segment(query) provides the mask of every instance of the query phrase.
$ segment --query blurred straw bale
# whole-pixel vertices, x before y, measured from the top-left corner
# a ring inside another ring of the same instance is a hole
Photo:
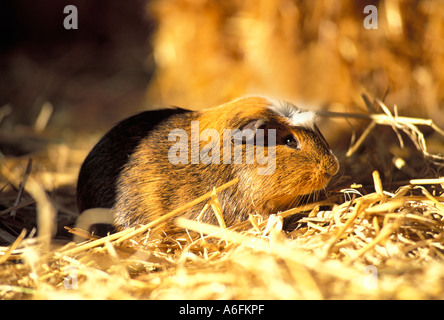
[[[403,115],[431,118],[443,127],[444,117],[438,117],[443,112],[444,88],[444,21],[444,3],[440,1],[401,1],[397,0],[377,1],[347,1],[235,0],[221,1],[199,0],[163,0],[149,3],[147,9],[159,24],[152,40],[157,73],[148,90],[149,98],[167,104],[200,108],[222,103],[240,95],[261,94],[297,101],[306,101],[318,108],[337,108],[341,111],[355,111],[363,106],[360,96],[363,91],[380,99],[390,87],[385,103],[396,104]],[[366,5],[377,5],[378,29],[366,29],[363,24],[365,17],[364,9]]]

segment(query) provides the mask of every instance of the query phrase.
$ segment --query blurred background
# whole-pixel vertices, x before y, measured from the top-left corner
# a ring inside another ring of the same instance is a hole
[[[395,104],[399,115],[430,119],[444,129],[444,1],[434,0],[342,0],[301,1],[291,0],[140,0],[122,1],[100,0],[1,0],[0,7],[0,153],[6,157],[5,165],[19,178],[0,180],[0,241],[12,242],[23,228],[29,228],[30,211],[35,212],[35,207],[27,207],[19,210],[16,218],[5,211],[19,202],[18,191],[29,157],[33,157],[32,175],[45,187],[57,208],[59,230],[76,220],[75,189],[79,168],[88,152],[103,134],[118,121],[139,111],[173,105],[194,109],[210,107],[244,95],[256,94],[289,100],[304,108],[345,113],[368,113],[368,108],[361,97],[365,93],[371,102],[381,98],[393,113]],[[398,182],[420,177],[434,177],[442,175],[442,163],[435,167],[429,165],[404,133],[397,136],[391,127],[377,126],[353,157],[343,157],[348,147],[369,124],[368,120],[320,117],[320,129],[342,162],[336,185],[349,185],[353,182],[372,185],[371,171],[378,170],[384,183]],[[426,126],[421,126],[430,153],[444,153],[444,138]],[[63,11],[68,4],[77,7],[78,28],[69,30],[63,27],[68,14]],[[407,165],[401,170],[394,165],[394,158],[401,158]],[[399,137],[404,139],[406,148],[400,148]],[[373,104],[375,111],[381,112],[380,106]]]
[[[8,105],[13,110],[0,125],[5,126],[9,122],[33,125],[46,101],[54,107],[47,127],[57,128],[90,129],[104,129],[125,115],[135,112],[143,103],[145,93],[155,67],[151,58],[150,38],[153,32],[154,20],[147,17],[144,1],[76,0],[72,1],[44,0],[36,2],[23,0],[5,0],[0,3],[1,43],[0,68],[0,106]],[[75,5],[78,11],[78,30],[65,30],[63,23],[65,18],[64,7],[70,4]]]
[[[388,89],[385,101],[388,106],[397,105],[400,114],[434,119],[439,126],[444,126],[443,106],[444,92],[444,2],[425,0],[296,1],[292,0],[172,0],[147,1],[73,0],[43,0],[36,2],[21,0],[3,0],[0,5],[0,69],[0,125],[4,128],[13,124],[34,124],[45,103],[52,107],[47,127],[78,130],[104,130],[120,119],[140,110],[169,105],[174,105],[196,109],[215,105],[246,94],[258,94],[287,99],[312,108],[343,112],[359,112],[366,109],[361,97],[362,92],[373,98],[382,98]],[[64,7],[70,4],[78,8],[78,30],[67,30],[63,27]],[[370,21],[374,29],[366,29],[363,22],[370,13],[363,13],[367,5],[375,5],[377,20]]]

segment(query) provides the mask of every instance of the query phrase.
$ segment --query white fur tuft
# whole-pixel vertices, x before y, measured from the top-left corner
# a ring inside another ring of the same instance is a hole
[[[286,101],[273,101],[273,103],[269,108],[274,111],[280,115],[288,119],[291,125],[296,126],[304,126],[314,130],[315,122],[315,118],[316,114],[312,111],[302,110],[298,108],[294,105]]]

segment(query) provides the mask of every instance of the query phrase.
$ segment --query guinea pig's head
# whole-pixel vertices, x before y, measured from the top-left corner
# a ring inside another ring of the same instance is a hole
[[[235,135],[233,141],[242,147],[245,152],[243,159],[243,164],[234,166],[241,185],[254,203],[262,202],[267,207],[284,209],[295,202],[298,196],[305,195],[325,188],[332,177],[338,172],[339,166],[338,160],[331,150],[327,142],[315,124],[315,112],[301,110],[289,102],[273,101],[263,98],[252,97],[237,100],[230,106],[231,122],[229,126],[233,129],[239,129],[241,134],[237,140]],[[254,161],[248,163],[248,153],[254,153]],[[248,145],[254,145],[248,150]]]

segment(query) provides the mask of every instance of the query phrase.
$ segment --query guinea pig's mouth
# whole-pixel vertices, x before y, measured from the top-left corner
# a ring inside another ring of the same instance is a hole
[[[302,178],[297,185],[293,186],[293,189],[291,193],[294,196],[298,196],[307,195],[314,192],[319,191],[325,188],[328,184],[330,180],[330,178],[328,178],[322,173],[319,174],[313,175],[311,173],[310,177],[305,178],[307,179]]]
[[[326,170],[318,170],[317,174],[316,174],[310,179],[310,183],[307,189],[309,189],[307,193],[307,194],[311,192],[312,191],[318,191],[324,189],[328,184],[333,176],[337,173],[338,169],[337,166],[332,166],[332,167]]]
[[[331,179],[320,179],[310,187],[311,190],[306,190],[309,191],[305,194],[308,194],[313,191],[318,191],[324,189],[328,184],[330,180]]]
[[[322,185],[318,190],[322,189],[323,188],[328,184],[331,179],[339,170],[339,162],[337,158],[332,154],[334,158],[333,159],[329,166],[324,166],[320,171],[318,177],[320,183],[318,184]]]

